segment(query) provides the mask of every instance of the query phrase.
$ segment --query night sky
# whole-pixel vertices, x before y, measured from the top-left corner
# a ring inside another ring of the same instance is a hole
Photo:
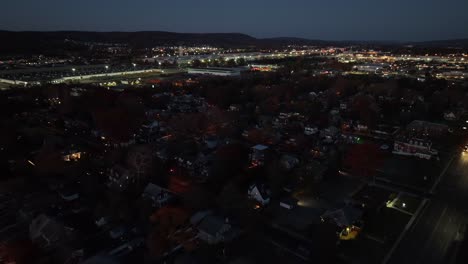
[[[2,0],[0,12],[0,29],[9,30],[75,30],[98,31],[145,31],[143,30],[186,32],[237,32],[249,34],[256,37],[278,37],[283,36],[330,40],[428,40],[468,38],[468,0],[288,0],[103,0]]]

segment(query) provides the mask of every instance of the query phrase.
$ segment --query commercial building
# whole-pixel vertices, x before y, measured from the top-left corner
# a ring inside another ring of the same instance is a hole
[[[395,139],[393,153],[395,154],[407,156],[413,156],[424,159],[430,159],[438,155],[438,151],[432,148],[432,144],[429,140],[425,140],[414,138],[409,139],[407,138],[401,138],[396,140]]]
[[[243,68],[189,68],[188,70],[188,74],[203,75],[224,76],[240,76],[240,75],[243,70]]]
[[[353,67],[355,70],[363,72],[376,73],[381,71],[386,67],[388,67],[388,65],[384,64],[364,64],[362,65],[357,65]]]

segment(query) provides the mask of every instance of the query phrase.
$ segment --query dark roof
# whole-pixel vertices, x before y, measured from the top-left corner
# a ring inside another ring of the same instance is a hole
[[[249,188],[249,190],[252,190],[256,186],[261,196],[265,199],[269,198],[271,193],[269,188],[265,185],[267,184],[259,183],[254,183],[256,184],[252,184]]]
[[[143,194],[145,196],[152,197],[156,197],[165,191],[164,190],[164,189],[159,186],[152,183],[149,183],[145,188]]]
[[[268,149],[268,146],[263,145],[259,144],[257,145],[256,145],[253,147],[252,148],[256,150],[261,151]]]
[[[349,226],[360,219],[362,216],[362,211],[356,208],[348,206],[347,206],[340,209],[332,211],[327,211],[322,217],[326,218],[331,219],[339,226]]]
[[[224,219],[218,216],[212,215],[207,215],[201,222],[198,227],[198,229],[211,235],[216,236],[216,235],[222,228],[225,223]]]

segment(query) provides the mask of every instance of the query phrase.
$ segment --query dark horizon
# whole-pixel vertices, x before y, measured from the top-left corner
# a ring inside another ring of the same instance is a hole
[[[430,39],[418,40],[405,40],[383,39],[380,40],[376,39],[333,39],[311,38],[295,36],[287,36],[282,35],[266,37],[258,37],[251,34],[240,32],[180,32],[176,31],[154,30],[137,30],[133,31],[107,30],[99,30],[95,31],[89,30],[12,30],[4,29],[0,28],[0,32],[30,33],[38,33],[71,32],[94,33],[154,33],[185,34],[229,34],[237,34],[244,35],[260,40],[275,39],[279,39],[283,38],[288,39],[294,39],[315,41],[338,42],[366,42],[373,43],[371,42],[380,43],[413,43],[436,42],[464,40],[468,40],[468,36],[464,37],[454,38]]]

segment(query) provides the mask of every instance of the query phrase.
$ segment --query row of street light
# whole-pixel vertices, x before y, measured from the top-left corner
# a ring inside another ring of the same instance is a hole
[[[132,63],[132,64],[134,68],[138,65],[136,63]],[[105,69],[108,70],[110,67],[107,65],[105,65]],[[76,72],[77,69],[76,68],[72,68],[72,71],[75,72]]]

